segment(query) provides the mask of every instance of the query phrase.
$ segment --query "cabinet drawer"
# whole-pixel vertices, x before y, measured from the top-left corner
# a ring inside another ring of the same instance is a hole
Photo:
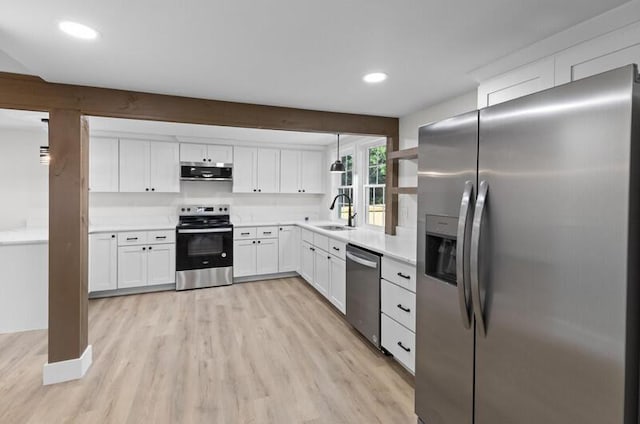
[[[415,333],[415,312],[416,298],[415,294],[403,288],[389,282],[385,280],[381,280],[381,308],[382,312]]]
[[[412,372],[415,370],[415,334],[393,320],[383,313],[381,316],[381,332],[382,346],[390,352],[395,358]]]
[[[118,246],[148,244],[147,236],[147,232],[143,231],[138,232],[124,232],[118,233]]]
[[[256,227],[248,227],[244,228],[234,228],[234,240],[255,239],[256,237]]]
[[[329,239],[329,252],[333,255],[343,260],[346,260],[345,252],[346,250],[346,243],[344,242],[332,239]]]
[[[385,279],[407,289],[408,290],[415,293],[416,287],[416,273],[415,266],[390,259],[385,256],[382,257],[381,276]]]
[[[329,238],[326,236],[315,233],[314,232],[313,237],[314,238],[313,243],[315,247],[328,252],[329,250]]]
[[[160,231],[149,231],[147,235],[148,244],[175,243],[175,231],[169,230],[164,230]]]
[[[257,238],[278,238],[278,227],[273,226],[275,227],[258,227],[257,230]]]
[[[313,237],[314,233],[311,231],[303,228],[302,230],[301,228],[301,240],[310,244],[313,244]]]

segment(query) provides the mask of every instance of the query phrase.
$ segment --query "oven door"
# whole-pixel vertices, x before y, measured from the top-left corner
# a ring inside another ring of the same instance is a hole
[[[177,229],[176,266],[177,271],[211,268],[228,267],[233,265],[233,227],[224,227],[222,228],[182,229]]]

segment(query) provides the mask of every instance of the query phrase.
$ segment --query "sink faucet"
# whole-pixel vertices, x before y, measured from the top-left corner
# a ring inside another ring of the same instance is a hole
[[[352,199],[346,194],[342,193],[337,195],[336,195],[333,200],[329,209],[332,210],[334,209],[337,199],[341,197],[345,197],[347,199],[348,203],[348,221],[347,225],[350,227],[355,227],[355,225],[353,221],[353,219],[356,215],[356,213],[352,214]]]

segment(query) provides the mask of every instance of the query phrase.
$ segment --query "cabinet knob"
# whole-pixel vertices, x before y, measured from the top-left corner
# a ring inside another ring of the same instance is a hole
[[[142,247],[142,250],[145,251],[146,249],[146,247]]]
[[[150,245],[149,250],[152,250],[152,247]]]
[[[111,235],[111,238],[115,238],[115,235]]]
[[[146,188],[145,191],[149,191],[149,188]]]
[[[302,192],[306,192],[305,188],[304,190],[303,188]]]
[[[203,158],[203,162],[206,162],[208,160],[205,158]]]
[[[258,189],[258,192],[261,192],[261,189]]]
[[[213,160],[209,159],[208,158],[208,162],[211,162]]]
[[[256,244],[256,241],[251,242],[254,244]]]
[[[258,244],[260,244],[262,242],[258,240]]]
[[[151,191],[155,191],[155,188],[152,188]]]
[[[253,192],[256,192],[258,190],[254,189],[253,188]]]
[[[327,260],[328,258],[330,261],[331,257],[332,256],[327,256]]]

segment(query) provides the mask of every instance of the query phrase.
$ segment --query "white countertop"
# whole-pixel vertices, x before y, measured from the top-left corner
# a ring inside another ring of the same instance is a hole
[[[124,224],[120,225],[112,224],[108,225],[104,224],[98,225],[91,225],[89,228],[89,234],[96,233],[117,232],[140,231],[174,230],[176,229],[177,223],[160,223],[156,224]]]
[[[4,231],[0,231],[0,245],[16,245],[33,244],[48,243],[48,228],[21,228],[17,229]]]
[[[381,231],[370,230],[365,228],[357,228],[352,230],[338,231],[331,231],[318,228],[319,225],[342,225],[329,221],[284,221],[280,222],[254,222],[256,223],[244,222],[233,226],[237,228],[271,226],[296,225],[327,236],[332,238],[366,248],[392,258],[398,260],[414,265],[416,264],[416,241],[415,237],[403,236],[390,236]]]

